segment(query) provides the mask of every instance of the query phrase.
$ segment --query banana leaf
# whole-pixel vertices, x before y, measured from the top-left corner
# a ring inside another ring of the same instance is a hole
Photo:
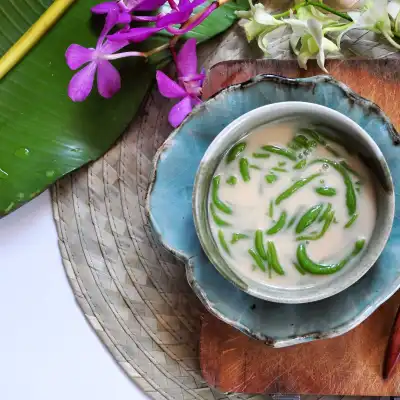
[[[155,65],[137,58],[121,60],[115,64],[121,73],[123,83],[121,91],[110,100],[103,99],[94,91],[84,103],[74,103],[67,97],[67,86],[73,74],[66,65],[64,55],[66,49],[72,42],[94,48],[98,33],[89,9],[100,1],[90,0],[78,0],[40,41],[0,82],[0,216],[5,215],[36,196],[59,178],[104,154],[121,134],[137,112],[143,100],[154,81]],[[0,57],[4,54],[39,17],[50,4],[51,0],[2,0],[0,6]],[[219,34],[233,24],[236,19],[235,11],[246,7],[247,0],[240,0],[226,4],[218,9],[190,34],[201,42]],[[161,34],[149,40],[146,46],[151,47],[169,40],[169,35]],[[161,63],[166,54],[155,61]]]

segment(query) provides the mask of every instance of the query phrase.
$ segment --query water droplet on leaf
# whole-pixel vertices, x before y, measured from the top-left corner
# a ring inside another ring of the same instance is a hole
[[[29,156],[30,154],[30,150],[26,148],[20,148],[15,151],[14,155],[20,158],[25,158]]]
[[[53,170],[49,170],[47,171],[46,172],[46,177],[51,178],[55,175],[55,171]]]

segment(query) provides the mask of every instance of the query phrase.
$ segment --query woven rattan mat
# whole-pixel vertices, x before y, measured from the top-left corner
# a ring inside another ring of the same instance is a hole
[[[145,198],[152,166],[152,159],[157,149],[171,132],[167,117],[171,104],[154,90],[148,98],[141,112],[118,143],[102,158],[58,182],[52,189],[54,212],[64,266],[77,301],[94,330],[122,368],[142,390],[154,399],[188,400],[193,399],[205,400],[240,399],[264,399],[270,396],[247,396],[235,394],[222,394],[207,386],[200,373],[198,358],[198,345],[201,314],[204,310],[186,282],[184,266],[156,242],[150,228],[144,209]],[[237,27],[203,47],[199,58],[202,65],[207,67],[219,61],[249,57],[249,47],[240,37],[241,33]],[[379,52],[374,55],[380,57],[393,54],[391,49],[376,45],[360,31],[353,41],[363,46],[363,53],[369,47]],[[275,58],[287,58],[290,52],[277,45]],[[350,54],[357,54],[357,47],[349,47]],[[282,42],[285,34],[280,34],[276,41]]]

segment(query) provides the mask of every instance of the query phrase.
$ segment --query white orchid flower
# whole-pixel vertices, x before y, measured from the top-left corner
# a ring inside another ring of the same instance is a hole
[[[266,10],[264,6],[260,3],[253,5],[252,1],[249,1],[250,7],[250,11],[237,11],[236,14],[238,17],[250,20],[246,23],[245,23],[243,27],[245,31],[247,40],[250,42],[251,41],[261,34],[270,32],[280,26],[285,24],[282,20],[277,19],[270,13]]]
[[[392,0],[388,5],[388,14],[393,18],[394,22],[394,30],[396,33],[400,33],[400,0]]]
[[[325,24],[329,24],[337,22],[341,18],[336,15],[332,14],[324,13],[318,10],[315,6],[311,5],[307,5],[309,6],[304,6],[299,8],[296,13],[297,19],[303,20],[307,20],[311,18],[313,18],[319,21],[325,25]]]
[[[339,43],[345,33],[354,28],[362,29],[366,29],[374,32],[383,34],[385,37],[395,48],[400,49],[400,45],[393,38],[393,34],[391,26],[391,22],[389,16],[389,11],[388,0],[368,0],[363,2],[364,7],[364,12],[348,12],[349,16],[353,19],[354,23],[350,27],[345,30],[338,36],[337,41]],[[393,6],[391,6],[392,12],[394,13],[396,9],[395,5],[399,1],[395,1]]]
[[[319,66],[324,72],[328,72],[325,67],[325,54],[338,51],[339,49],[336,44],[324,37],[322,22],[313,18],[309,18],[306,20],[301,20],[294,18],[291,12],[291,18],[284,21],[290,25],[291,25],[293,32],[290,39],[291,46],[298,59],[299,66],[307,70],[307,61],[311,58],[315,57]]]

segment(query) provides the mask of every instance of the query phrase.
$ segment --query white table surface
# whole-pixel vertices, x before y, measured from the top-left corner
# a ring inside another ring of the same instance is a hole
[[[63,269],[57,243],[57,235],[51,212],[50,194],[46,192],[30,203],[8,216],[0,220],[0,400],[125,400],[142,400],[147,399],[114,362],[86,321],[74,298]]]

